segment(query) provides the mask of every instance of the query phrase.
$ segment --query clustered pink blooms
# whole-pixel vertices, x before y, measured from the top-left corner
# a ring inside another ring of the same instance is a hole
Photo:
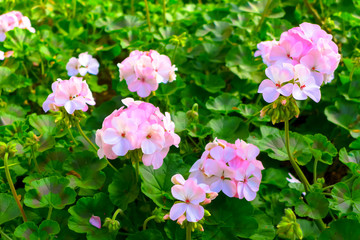
[[[262,176],[261,172],[264,168],[261,162],[256,159],[260,151],[254,144],[248,144],[242,140],[236,140],[235,144],[231,144],[225,141],[226,140],[215,139],[214,142],[208,143],[205,148],[205,150],[200,159],[190,168],[191,175],[188,177],[196,179],[198,183],[203,183],[208,185],[211,191],[219,193],[221,190],[226,195],[230,197],[236,197],[250,201],[254,200],[260,184]]]
[[[85,76],[86,74],[87,73],[95,75],[97,75],[99,71],[99,62],[89,54],[86,51],[85,53],[81,53],[78,58],[72,57],[69,61],[66,66],[66,70],[68,71],[68,75],[71,76],[75,76],[78,74],[82,75],[80,76]]]
[[[84,112],[88,110],[88,105],[95,105],[94,99],[88,85],[85,80],[82,79],[82,77],[72,77],[68,80],[63,80],[59,79],[52,84],[52,89],[53,93],[51,93],[43,104],[43,108],[45,112],[49,111],[50,109],[54,111],[58,111],[60,107],[64,107],[69,114],[73,114],[75,110],[80,110],[84,111]]]
[[[259,87],[258,92],[263,94],[264,101],[271,103],[276,100],[280,94],[287,97],[291,95],[297,100],[304,100],[308,97],[316,102],[320,101],[321,95],[320,88],[323,83],[329,83],[334,77],[334,72],[338,65],[341,57],[338,51],[338,47],[332,40],[332,35],[328,34],[317,25],[309,23],[302,23],[299,27],[295,27],[281,34],[280,41],[265,41],[258,44],[258,49],[255,53],[255,57],[261,56],[264,62],[268,67],[265,72],[268,79],[263,80]]]
[[[144,52],[136,50],[130,53],[130,56],[125,59],[117,65],[119,67],[120,77],[120,81],[125,79],[129,89],[132,92],[137,92],[138,95],[143,98],[149,96],[151,92],[157,90],[159,83],[165,83],[174,81],[176,77],[175,72],[177,69],[175,65],[171,65],[170,59],[166,55],[162,55],[157,52],[158,51],[152,50]]]
[[[6,37],[5,33],[12,30],[17,27],[19,28],[26,29],[35,34],[35,30],[32,26],[31,28],[31,23],[28,17],[22,15],[22,13],[18,11],[11,11],[0,16],[0,42],[3,42],[6,38]]]
[[[174,132],[175,125],[172,121],[169,113],[162,114],[159,109],[150,103],[139,101],[134,101],[131,97],[121,100],[127,108],[122,107],[115,111],[105,118],[101,129],[97,130],[96,135],[96,142],[99,147],[98,155],[101,159],[105,156],[109,159],[114,159],[118,156],[125,156],[130,150],[141,149],[143,154],[142,159],[144,165],[148,166],[152,165],[154,169],[158,169],[163,164],[163,160],[166,156],[169,150],[170,146],[175,145],[177,148],[181,138]]]
[[[178,224],[182,224],[185,219],[189,222],[197,222],[204,217],[204,209],[203,205],[209,204],[211,201],[217,197],[217,193],[211,191],[208,185],[204,184],[198,184],[196,179],[192,178],[185,180],[181,174],[177,174],[172,177],[171,181],[174,185],[171,190],[173,197],[179,201],[174,204],[170,210],[170,219],[174,221],[177,220]]]

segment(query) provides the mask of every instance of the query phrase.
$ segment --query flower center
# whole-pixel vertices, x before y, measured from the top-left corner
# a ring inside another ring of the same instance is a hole
[[[121,137],[125,137],[125,133],[123,133],[122,132]]]
[[[148,139],[152,138],[151,137],[151,135],[149,134],[145,137]]]
[[[314,71],[315,71],[315,67],[312,67],[311,70]]]
[[[190,203],[190,200],[188,199],[185,200],[186,203]]]
[[[306,85],[303,85],[301,86],[300,87],[301,90],[306,87]]]
[[[281,87],[280,83],[276,83],[276,87],[280,88]]]
[[[74,96],[70,96],[69,99],[71,100],[76,98],[77,97],[79,96],[77,95],[72,95]]]
[[[221,179],[224,180],[226,178],[223,176],[221,176]]]

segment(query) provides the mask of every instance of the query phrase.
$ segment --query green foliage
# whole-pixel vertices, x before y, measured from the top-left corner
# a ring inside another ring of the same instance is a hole
[[[14,199],[11,195],[4,193],[0,193],[0,203],[1,201],[0,208],[0,225],[6,222],[10,221],[15,218],[19,216],[20,216],[20,212]]]
[[[60,228],[59,224],[55,221],[49,220],[44,220],[39,226],[39,227],[33,222],[26,222],[18,226],[15,230],[14,235],[19,238],[29,240],[37,239],[40,240],[46,240],[51,239],[54,235],[59,233],[60,232]]]

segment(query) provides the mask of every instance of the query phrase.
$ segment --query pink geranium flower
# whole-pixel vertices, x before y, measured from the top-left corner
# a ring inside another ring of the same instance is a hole
[[[293,83],[286,83],[293,79],[294,75],[291,65],[285,63],[281,65],[273,65],[269,67],[265,70],[266,76],[270,78],[262,81],[259,87],[258,92],[263,94],[263,97],[266,102],[270,103],[276,100],[279,96],[281,94],[285,96],[290,96],[292,92],[293,87]]]
[[[237,171],[235,179],[238,181],[237,188],[238,197],[241,199],[244,198],[248,201],[250,201],[254,200],[256,196],[256,192],[259,190],[259,186],[261,181],[261,171],[260,169],[255,167],[253,164],[249,164],[249,166],[245,169],[239,169],[239,171]]]
[[[97,75],[99,71],[99,62],[89,54],[86,51],[85,53],[81,53],[78,58],[72,57],[67,64],[66,67],[69,76],[75,76],[80,73],[81,76],[85,76],[88,73],[95,75]]]
[[[54,109],[54,106],[59,107],[64,107],[69,114],[73,114],[75,110],[87,111],[89,105],[95,105],[95,102],[91,92],[86,82],[81,79],[83,78],[72,77],[68,80],[63,80],[59,79],[52,84],[53,93],[49,95],[45,102],[43,104],[43,108],[46,113],[50,109]]]
[[[170,211],[170,218],[174,221],[180,217],[185,214],[187,222],[196,222],[200,220],[204,217],[204,208],[199,204],[206,199],[206,194],[204,190],[192,179],[187,179],[183,185],[176,185],[171,188],[171,191],[174,198],[181,201],[180,203],[175,203],[172,207]]]
[[[316,84],[314,77],[311,74],[309,69],[303,65],[299,64],[295,66],[295,79],[297,79],[296,84],[294,84],[293,93],[292,92],[293,96],[296,100],[303,100],[307,99],[308,96],[316,102],[319,102],[321,97],[320,86]]]
[[[7,13],[0,15],[0,42],[4,41],[6,37],[5,33],[12,30],[17,27],[19,28],[26,29],[35,34],[35,30],[32,26],[31,28],[31,23],[28,17],[22,15],[22,13],[18,11],[12,11]]]

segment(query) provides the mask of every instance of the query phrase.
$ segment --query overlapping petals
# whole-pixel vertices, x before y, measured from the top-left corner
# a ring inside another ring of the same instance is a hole
[[[75,110],[80,110],[84,111],[84,112],[88,110],[88,105],[95,105],[94,99],[88,85],[85,80],[80,77],[72,77],[68,80],[63,80],[59,79],[52,84],[52,89],[53,93],[51,93],[43,104],[43,108],[45,112],[49,111],[50,109],[57,112],[60,107],[64,107],[69,114],[73,114]]]
[[[157,90],[159,83],[165,83],[174,81],[176,78],[175,72],[177,69],[175,65],[171,65],[170,59],[165,55],[160,55],[157,51],[153,50],[146,52],[136,51],[130,52],[130,56],[118,64],[120,76],[120,81],[125,79],[129,89],[132,92],[136,92],[141,97],[145,97],[149,96],[151,92]]]
[[[276,100],[280,95],[287,96],[291,95],[298,100],[304,100],[308,97],[318,103],[321,97],[320,88],[323,83],[331,82],[335,70],[339,64],[341,56],[338,52],[338,47],[332,40],[332,36],[328,34],[317,25],[309,23],[303,23],[298,27],[293,28],[282,34],[279,41],[266,41],[258,44],[258,49],[255,53],[255,56],[261,56],[264,62],[268,67],[265,74],[270,78],[265,80],[260,84],[258,92],[263,94],[264,101],[271,103]],[[289,79],[284,76],[294,76]]]
[[[124,156],[130,151],[137,149],[141,150],[142,154],[142,160],[145,166],[153,165],[154,169],[160,168],[169,150],[172,145],[178,146],[180,142],[180,137],[174,131],[175,126],[170,117],[169,113],[162,114],[159,109],[152,104],[127,98],[122,101],[127,108],[122,107],[105,118],[101,129],[97,130],[96,137],[96,144],[99,146],[98,155],[101,158],[105,156],[110,159],[114,159],[118,156]]]
[[[85,53],[81,53],[78,58],[72,57],[67,64],[66,67],[69,76],[75,76],[79,74],[82,76],[84,76],[88,73],[93,75],[97,75],[99,71],[99,67],[100,65],[98,61],[89,54],[86,51]]]
[[[35,33],[35,29],[31,26],[31,23],[28,17],[22,15],[22,13],[18,11],[11,11],[0,16],[0,42],[5,41],[6,37],[5,33],[12,30],[17,27],[22,29],[26,29],[33,33]]]
[[[223,140],[217,139],[215,141],[208,144],[207,145],[201,158],[194,164],[190,170],[191,173],[189,178],[196,179],[197,183],[202,183],[208,185],[211,191],[218,193],[221,191],[227,196],[232,197],[244,198],[249,201],[254,199],[259,188],[261,180],[261,170],[264,169],[262,162],[256,159],[256,158],[260,151],[256,146],[247,143],[241,140],[237,140],[233,145]]]

